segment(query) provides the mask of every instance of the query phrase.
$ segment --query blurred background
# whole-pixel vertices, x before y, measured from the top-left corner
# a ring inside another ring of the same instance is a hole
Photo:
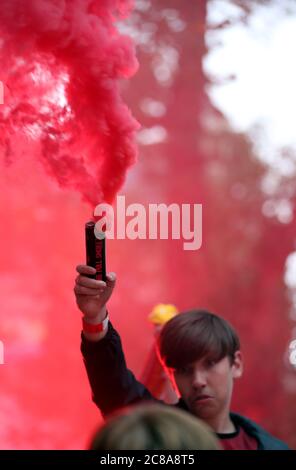
[[[296,98],[295,91],[296,71],[293,46],[296,40],[296,2],[292,0],[200,0],[196,2],[172,0],[136,0],[132,16],[118,25],[121,31],[132,36],[135,41],[140,68],[133,79],[121,83],[123,98],[143,127],[138,134],[139,160],[130,171],[120,194],[125,196],[128,203],[203,203],[203,245],[199,251],[183,251],[183,240],[109,240],[107,246],[107,267],[118,274],[118,283],[110,304],[110,312],[114,324],[121,333],[129,367],[140,377],[153,345],[154,331],[146,316],[158,302],[174,303],[181,310],[196,307],[205,307],[229,319],[240,332],[245,360],[245,375],[236,385],[233,410],[247,415],[296,448],[296,240],[295,236],[296,156]],[[0,449],[84,449],[101,416],[93,403],[79,349],[81,321],[73,295],[76,264],[84,262],[84,224],[92,215],[91,210],[74,191],[59,188],[44,172],[43,168],[25,157],[1,172],[0,225],[1,237],[1,300],[0,339],[4,346],[4,364],[0,364]]]

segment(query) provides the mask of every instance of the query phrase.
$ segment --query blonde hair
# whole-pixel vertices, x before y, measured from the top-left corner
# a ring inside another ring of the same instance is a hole
[[[93,450],[221,450],[218,441],[214,433],[210,428],[197,418],[184,411],[166,405],[152,404],[148,403],[127,408],[109,418],[107,422],[97,431],[92,440],[90,447]]]

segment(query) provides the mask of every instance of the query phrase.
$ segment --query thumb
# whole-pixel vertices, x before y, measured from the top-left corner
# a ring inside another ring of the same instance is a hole
[[[116,282],[117,277],[115,273],[113,272],[111,272],[106,275],[106,283],[108,287],[114,287]]]

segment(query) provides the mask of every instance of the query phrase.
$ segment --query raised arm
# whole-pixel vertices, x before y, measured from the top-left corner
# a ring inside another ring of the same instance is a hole
[[[119,335],[110,322],[104,331],[93,333],[83,331],[81,349],[91,388],[94,401],[100,409],[103,415],[107,415],[117,409],[142,400],[156,400],[145,387],[144,385],[137,381],[133,374],[127,367]],[[77,304],[84,317],[85,322],[89,325],[97,325],[104,321],[107,315],[106,304],[113,292],[116,282],[116,273],[108,273],[106,282],[95,280],[87,277],[88,274],[94,274],[95,269],[85,265],[80,265],[76,268],[78,273],[74,289]]]

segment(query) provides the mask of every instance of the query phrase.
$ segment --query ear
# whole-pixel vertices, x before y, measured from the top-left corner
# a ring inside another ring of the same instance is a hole
[[[243,360],[241,351],[236,351],[234,357],[233,362],[231,367],[232,371],[232,374],[233,378],[238,378],[242,376],[243,370]]]

